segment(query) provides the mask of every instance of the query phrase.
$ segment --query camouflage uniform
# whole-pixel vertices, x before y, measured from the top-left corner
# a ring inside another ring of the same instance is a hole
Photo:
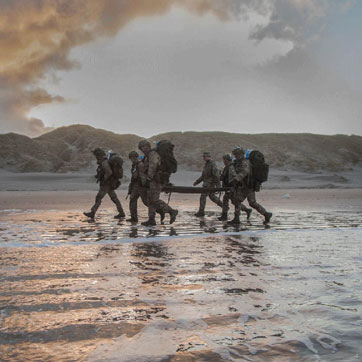
[[[213,160],[206,160],[202,173],[202,174],[194,183],[195,186],[203,181],[203,187],[216,187],[220,186],[219,172],[215,163]],[[206,203],[207,196],[209,196],[210,200],[217,204],[218,206],[223,207],[223,203],[221,201],[216,195],[215,193],[211,193],[207,194],[203,192],[200,196],[200,204],[198,214],[204,214]]]
[[[148,197],[147,193],[148,189],[142,185],[141,176],[142,175],[145,181],[147,176],[146,173],[145,166],[144,162],[140,160],[132,164],[131,173],[131,181],[129,186],[129,190],[128,192],[130,196],[129,207],[132,221],[138,221],[138,210],[137,203],[140,197],[144,205],[148,207],[149,203],[148,202]],[[164,214],[162,210],[157,205],[157,213],[161,214],[161,221],[163,220]]]
[[[131,180],[128,192],[130,196],[129,207],[132,220],[133,219],[136,221],[138,218],[137,202],[140,197],[142,201],[146,207],[148,205],[147,198],[147,189],[141,185],[139,174],[139,167],[142,167],[142,161],[138,161],[132,164],[131,173]]]
[[[149,186],[147,190],[147,194],[148,212],[149,220],[154,220],[158,210],[161,213],[177,214],[175,209],[174,210],[162,200],[160,199],[160,195],[163,185],[159,178],[158,171],[161,162],[161,158],[156,150],[151,150],[145,157],[143,162],[144,164],[144,169],[140,173],[141,184],[144,185]]]
[[[251,168],[249,159],[242,158],[241,160],[236,160],[232,163],[234,167],[230,168],[230,179],[236,181],[238,185],[232,196],[232,201],[235,207],[235,218],[239,218],[241,210],[246,211],[245,207],[242,203],[246,198],[250,206],[256,210],[262,215],[264,216],[268,213],[263,206],[257,203],[255,195],[255,190],[249,187],[249,183],[251,175]]]
[[[98,209],[101,204],[102,200],[107,193],[110,198],[116,206],[119,213],[119,215],[125,215],[121,204],[116,194],[115,189],[120,185],[119,181],[112,177],[112,170],[107,160],[103,158],[103,160],[98,161],[97,176],[100,186],[99,190],[96,196],[95,203],[91,209],[91,213],[94,215]]]

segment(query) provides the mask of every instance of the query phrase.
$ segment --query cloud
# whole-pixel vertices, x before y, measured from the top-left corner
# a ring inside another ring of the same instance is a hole
[[[14,1],[0,0],[0,68],[0,88],[1,132],[12,130],[31,135],[41,133],[47,130],[41,120],[28,118],[28,113],[32,108],[42,104],[66,101],[63,97],[51,95],[39,88],[40,82],[58,70],[68,70],[81,65],[69,58],[70,51],[75,47],[94,41],[100,37],[113,37],[127,24],[140,17],[159,16],[165,14],[176,5],[200,16],[211,13],[223,21],[237,17],[244,18],[253,12],[266,17],[269,21],[255,29],[251,36],[255,40],[270,38],[291,40],[296,44],[303,43],[307,37],[305,29],[313,29],[314,24],[325,15],[329,8],[336,0],[133,0],[20,0]]]
[[[222,20],[228,19],[231,2],[227,1],[220,7],[221,1],[211,0],[138,0],[125,1],[113,0],[20,0],[14,1],[0,0],[0,46],[2,50],[0,54],[0,85],[2,90],[0,94],[1,120],[1,131],[13,129],[29,134],[40,133],[46,131],[40,120],[27,119],[27,114],[31,108],[41,104],[55,102],[64,101],[63,98],[49,95],[43,90],[36,89],[38,82],[50,73],[56,70],[67,70],[79,65],[68,58],[70,50],[75,47],[92,41],[101,36],[113,36],[124,26],[136,18],[144,16],[152,16],[165,14],[173,5],[181,6],[196,14],[202,15],[208,12],[212,12]]]

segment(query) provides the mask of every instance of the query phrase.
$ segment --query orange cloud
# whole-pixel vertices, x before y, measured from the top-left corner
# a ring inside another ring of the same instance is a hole
[[[165,14],[174,6],[178,6],[200,15],[211,12],[223,20],[227,19],[232,0],[127,0],[26,0],[8,1],[0,0],[0,81],[0,97],[1,121],[4,126],[1,131],[13,130],[31,135],[42,133],[46,129],[40,120],[35,120],[36,128],[33,120],[27,118],[28,112],[34,107],[40,104],[65,101],[62,97],[49,95],[45,90],[37,89],[39,81],[49,72],[56,70],[66,70],[78,65],[67,57],[71,49],[91,41],[101,36],[114,36],[124,26],[138,17],[152,16]]]

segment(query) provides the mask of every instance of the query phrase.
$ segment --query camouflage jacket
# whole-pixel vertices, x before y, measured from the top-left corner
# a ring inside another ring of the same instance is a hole
[[[231,164],[226,166],[225,166],[222,171],[220,178],[223,187],[228,187],[232,186],[232,183],[231,176],[232,178],[231,171],[233,165]]]
[[[220,181],[219,172],[215,163],[213,160],[209,160],[207,161],[206,161],[203,169],[202,174],[195,182],[195,184],[199,184],[199,183],[203,182],[203,186],[208,187],[220,186]]]
[[[147,180],[149,181],[153,181],[160,182],[157,178],[157,172],[160,166],[161,162],[161,158],[160,156],[156,150],[151,150],[149,154],[145,157],[143,162],[144,168],[144,170],[140,171],[140,175],[146,176]]]
[[[99,182],[101,186],[102,185],[109,184],[112,180],[112,170],[109,164],[108,160],[105,159],[96,163],[98,164],[97,171],[97,176],[96,174],[97,182]]]
[[[250,160],[244,158],[240,160],[235,160],[232,165],[234,167],[230,167],[230,182],[236,181],[238,185],[243,187],[244,188],[248,188],[249,180],[250,175],[251,177],[251,171]]]

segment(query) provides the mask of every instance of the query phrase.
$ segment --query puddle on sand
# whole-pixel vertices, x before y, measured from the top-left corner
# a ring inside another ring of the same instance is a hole
[[[259,215],[253,215],[250,221],[245,220],[241,225],[231,226],[226,223],[217,220],[218,214],[211,211],[203,218],[195,218],[192,212],[180,210],[179,216],[174,224],[169,225],[167,219],[164,225],[159,224],[152,228],[144,227],[139,224],[132,224],[123,220],[115,220],[111,211],[104,211],[98,214],[95,220],[91,220],[83,216],[81,212],[38,211],[34,210],[21,212],[18,209],[16,213],[2,213],[0,219],[0,246],[19,246],[34,245],[43,246],[74,243],[121,242],[128,241],[135,239],[152,238],[186,237],[209,234],[230,233],[236,233],[244,231],[258,231],[270,228],[275,231],[282,230],[294,230],[354,228],[361,227],[362,213],[334,212],[325,213],[321,212],[301,212],[297,213],[285,212],[274,215],[269,226],[263,225],[263,218]],[[141,215],[141,220],[146,219],[146,215]]]
[[[10,212],[0,214],[0,360],[113,361],[225,361],[245,359],[253,361],[360,360],[362,331],[361,309],[362,291],[360,284],[362,274],[360,245],[362,240],[360,227],[361,213],[331,212],[296,213],[284,212],[273,216],[269,231],[265,229],[260,216],[253,215],[251,221],[235,228],[218,221],[216,213],[210,212],[203,218],[195,218],[191,212],[181,210],[175,223],[148,228],[113,219],[113,214],[106,209],[93,222],[78,212],[65,212],[33,210]]]
[[[261,361],[323,361],[360,360],[362,353],[360,342],[362,335],[361,305],[362,291],[360,284],[362,274],[360,245],[362,240],[360,230],[349,229],[333,231],[326,229],[300,232],[289,230],[249,234],[180,238],[165,238],[153,243],[151,238],[138,243],[117,243],[102,245],[93,240],[85,246],[70,242],[44,248],[34,247],[2,247],[0,255],[0,359],[12,361],[35,360],[76,361],[229,361],[238,360]],[[72,218],[70,222],[84,225],[84,235],[93,227],[86,222]],[[42,224],[48,229],[31,235],[55,235],[47,223]],[[61,224],[48,215],[49,224],[59,229]],[[348,223],[352,215],[347,214],[344,223]],[[175,229],[185,222],[181,219]],[[141,233],[148,230],[140,228]]]

